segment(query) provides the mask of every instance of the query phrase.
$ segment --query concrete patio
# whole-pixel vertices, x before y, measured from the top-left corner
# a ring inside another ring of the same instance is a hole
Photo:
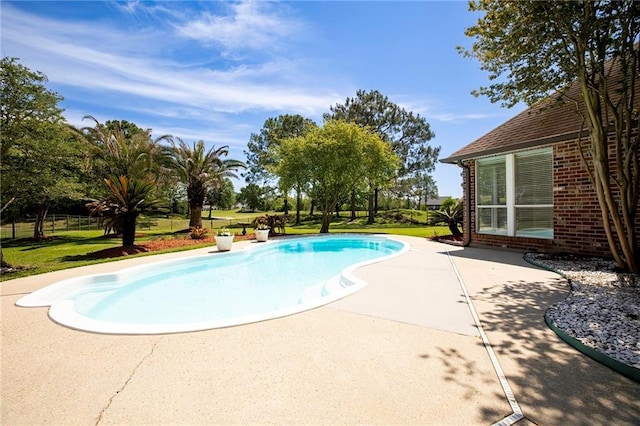
[[[160,259],[216,252],[210,249],[131,259],[2,282],[1,351],[1,424],[275,424],[491,424],[512,416],[514,401],[525,417],[517,424],[599,424],[640,425],[640,385],[589,359],[559,339],[543,322],[544,310],[567,295],[567,283],[555,274],[527,265],[519,253],[448,246],[420,238],[396,237],[411,244],[412,249],[404,255],[361,268],[355,274],[369,282],[368,287],[338,302],[293,316],[229,328],[190,333],[145,336],[103,335],[74,330],[52,323],[45,308],[20,308],[13,305],[23,295],[70,276],[104,272]],[[509,401],[481,335],[483,330],[514,399]],[[480,321],[480,329],[465,298],[465,288]]]

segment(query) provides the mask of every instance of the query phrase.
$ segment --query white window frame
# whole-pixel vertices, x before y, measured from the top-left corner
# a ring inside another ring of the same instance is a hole
[[[515,237],[521,237],[543,239],[554,239],[554,233],[553,224],[549,235],[535,235],[529,234],[521,235],[517,235],[516,228],[516,208],[553,208],[553,204],[520,205],[515,203],[516,198],[515,175],[515,157],[518,152],[512,152],[498,156],[480,158],[475,162],[476,174],[475,185],[476,203],[476,233],[481,234]],[[479,191],[479,167],[483,159],[501,157],[505,159],[506,201],[506,205],[478,205]],[[506,208],[507,214],[507,228],[506,232],[480,230],[480,223],[479,218],[481,209],[496,208]],[[527,151],[531,153],[539,152],[541,153],[545,152],[551,154],[551,162],[553,154],[552,147],[548,146],[543,148]],[[553,164],[551,170],[553,174]]]

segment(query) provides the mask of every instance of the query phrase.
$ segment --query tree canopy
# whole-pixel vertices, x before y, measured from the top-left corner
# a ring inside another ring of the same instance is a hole
[[[584,127],[578,140],[584,162],[596,192],[602,214],[602,221],[612,254],[621,268],[638,272],[640,264],[640,250],[635,226],[640,194],[640,180],[637,95],[640,24],[640,1],[556,1],[552,2],[483,0],[470,2],[470,10],[485,12],[475,25],[466,30],[466,35],[475,38],[471,50],[459,49],[464,55],[480,60],[481,69],[489,72],[490,85],[478,89],[474,94],[488,96],[490,100],[508,106],[521,102],[531,105],[554,94],[553,99],[576,106],[576,113],[583,116]],[[572,83],[579,86],[579,99],[571,99],[567,94]],[[608,145],[609,135],[615,136],[615,146]]]
[[[297,183],[302,183],[311,197],[315,200],[322,213],[321,233],[328,233],[330,221],[337,203],[348,196],[359,187],[371,188],[389,181],[396,172],[399,161],[389,145],[382,141],[378,135],[354,123],[348,123],[338,120],[329,120],[321,127],[312,129],[303,135],[283,140],[278,150],[280,161],[276,169],[282,187],[287,188]]]
[[[435,136],[425,118],[406,109],[392,102],[380,92],[375,90],[370,91],[358,90],[355,97],[346,99],[344,104],[338,104],[330,107],[330,113],[324,114],[325,121],[331,119],[352,122],[375,131],[383,141],[389,143],[393,152],[400,158],[398,176],[405,176],[420,172],[425,173],[433,173],[440,148],[431,146],[429,142]]]
[[[3,57],[0,63],[0,83],[1,87],[0,120],[0,158],[4,158],[10,147],[26,138],[37,139],[42,131],[47,131],[45,124],[64,122],[62,115],[63,109],[57,105],[64,99],[61,95],[46,88],[47,78],[44,74],[38,71],[33,71],[18,62],[18,58]]]
[[[35,213],[34,238],[43,237],[43,222],[51,205],[61,200],[82,198],[83,193],[80,177],[82,170],[82,154],[84,150],[73,133],[69,129],[62,115],[63,110],[57,105],[64,98],[56,93],[46,88],[47,79],[44,74],[32,71],[18,62],[16,58],[5,57],[0,61],[1,99],[0,136],[2,185],[0,193],[1,204],[5,205],[10,200],[15,200],[11,207],[22,212]]]
[[[282,141],[287,138],[302,136],[311,129],[317,127],[316,123],[309,119],[297,114],[293,115],[286,114],[275,117],[269,117],[264,123],[259,133],[252,133],[245,152],[247,159],[247,172],[243,175],[248,183],[261,184],[267,184],[275,178],[274,169],[278,165],[277,149]],[[300,212],[302,208],[302,187],[298,184],[293,184],[289,189],[294,189],[296,193],[296,223],[300,223]],[[287,197],[285,193],[284,198],[286,203]]]
[[[330,107],[330,113],[324,114],[325,120],[332,119],[355,123],[371,129],[378,134],[381,139],[390,145],[392,150],[399,158],[397,174],[397,179],[401,180],[410,179],[420,175],[430,175],[435,169],[435,165],[441,148],[432,146],[428,143],[435,136],[425,118],[406,109],[392,102],[380,92],[375,90],[370,91],[358,90],[355,97],[346,99],[344,104],[340,104]],[[375,193],[375,200],[370,197],[369,210],[369,223],[373,222],[374,214],[377,210],[377,200],[378,188],[372,188],[372,193]],[[411,185],[400,184],[396,185],[396,189],[409,188]],[[355,214],[354,208],[352,204],[352,218]],[[410,197],[410,193],[398,195]]]
[[[236,172],[245,167],[244,163],[237,160],[224,158],[228,155],[228,146],[217,147],[213,146],[207,151],[203,140],[195,142],[190,146],[178,137],[178,142],[171,147],[172,167],[181,182],[187,186],[187,195],[191,212],[189,227],[202,227],[202,209],[208,189],[221,186],[223,178],[237,178]]]

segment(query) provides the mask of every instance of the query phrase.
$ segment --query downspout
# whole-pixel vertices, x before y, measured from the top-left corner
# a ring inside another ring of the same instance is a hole
[[[462,160],[458,160],[456,164],[464,170],[464,187],[465,191],[464,198],[465,207],[464,205],[465,212],[464,214],[467,220],[467,229],[465,230],[463,225],[463,246],[466,247],[470,245],[471,241],[471,198],[470,171],[470,167],[464,164]]]

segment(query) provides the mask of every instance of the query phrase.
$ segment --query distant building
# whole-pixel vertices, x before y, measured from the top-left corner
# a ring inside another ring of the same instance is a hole
[[[443,203],[445,199],[452,198],[449,196],[441,196],[443,197],[433,198],[427,199],[426,204],[427,209],[430,210],[439,210]]]

